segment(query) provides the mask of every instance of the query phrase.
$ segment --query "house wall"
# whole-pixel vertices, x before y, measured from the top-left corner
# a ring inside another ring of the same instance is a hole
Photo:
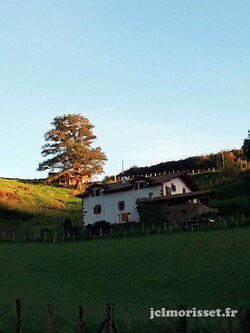
[[[168,222],[169,224],[173,224],[177,223],[177,225],[182,226],[186,219],[199,216],[203,211],[204,206],[200,203],[197,202],[196,204],[181,204],[174,206],[169,207],[165,204],[165,208],[169,213],[168,218]]]
[[[136,199],[149,198],[149,193],[153,193],[153,196],[160,196],[161,186],[159,185],[153,187],[135,190],[136,189],[132,189],[128,191],[112,193],[95,197],[88,197],[84,199],[84,205],[83,210],[86,212],[84,220],[86,225],[88,224],[92,224],[98,221],[103,220],[107,221],[111,223],[119,223],[120,219],[119,217],[120,213],[129,213],[129,221],[139,222],[139,217],[138,213],[136,209]],[[93,209],[96,204],[100,204],[102,206],[102,210],[101,214],[94,214]],[[119,211],[118,206],[119,201],[125,201],[125,209],[121,212]]]
[[[163,225],[164,222],[168,225],[178,225],[180,228],[185,223],[186,219],[199,216],[206,211],[207,207],[205,206],[197,200],[197,203],[190,203],[190,204],[183,202],[176,202],[175,205],[169,205],[167,201],[162,201],[150,202],[149,204],[141,205],[141,211],[142,222],[147,223],[155,223],[156,225],[159,223]]]
[[[176,178],[164,183],[163,184],[163,195],[167,195],[166,192],[166,187],[167,187],[171,188],[171,184],[174,184],[176,188],[176,191],[171,193],[173,194],[171,195],[178,194],[182,194],[183,192],[183,188],[185,188],[186,193],[187,193],[191,192],[190,188],[187,186],[183,180],[179,178]]]

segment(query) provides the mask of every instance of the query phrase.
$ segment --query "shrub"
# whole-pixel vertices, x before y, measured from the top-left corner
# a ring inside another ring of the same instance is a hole
[[[88,225],[86,226],[86,230],[90,230],[92,235],[100,235],[100,230],[102,230],[102,233],[110,233],[111,227],[111,223],[106,221],[97,221],[92,225]]]
[[[73,227],[72,222],[70,218],[66,217],[64,221],[64,231],[65,235],[69,235],[67,234],[72,235],[73,233]]]
[[[65,204],[60,201],[50,201],[48,202],[47,203],[47,208],[53,209],[54,210],[63,209],[65,208]]]

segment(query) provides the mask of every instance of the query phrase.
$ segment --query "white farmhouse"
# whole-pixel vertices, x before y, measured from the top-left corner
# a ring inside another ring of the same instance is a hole
[[[124,176],[121,182],[108,184],[95,183],[87,187],[85,191],[77,196],[83,200],[83,207],[84,225],[93,224],[98,221],[106,221],[113,224],[118,223],[135,222],[139,222],[139,215],[137,211],[137,203],[141,201],[156,204],[163,203],[167,207],[174,207],[176,216],[176,211],[181,212],[181,218],[187,218],[191,214],[199,214],[202,212],[200,208],[204,206],[203,204],[208,197],[208,191],[200,191],[197,186],[187,174],[183,172],[169,174],[153,177],[141,177],[128,181]]]

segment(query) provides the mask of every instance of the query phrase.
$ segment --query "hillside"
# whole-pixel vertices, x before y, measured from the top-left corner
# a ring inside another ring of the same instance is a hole
[[[214,194],[210,199],[210,206],[213,207],[218,208],[220,213],[224,215],[235,215],[244,213],[246,216],[250,216],[250,170],[246,170],[248,171],[241,172],[236,175],[230,176],[225,176],[220,172],[201,174],[193,176],[194,181],[202,188],[210,189],[213,190]]]
[[[117,175],[119,178],[123,175],[127,176],[146,175],[157,173],[157,174],[167,172],[165,173],[171,172],[170,173],[174,172],[183,171],[189,172],[197,170],[221,169],[222,167],[229,168],[247,168],[248,163],[244,160],[241,149],[233,149],[228,151],[221,151],[215,154],[202,155],[194,156],[183,159],[164,162],[159,163],[154,165],[142,167],[134,166]]]
[[[74,196],[73,190],[45,185],[35,181],[31,181],[12,179],[6,179],[0,178],[0,220],[1,224],[14,224],[18,225],[25,221],[30,221],[34,224],[42,223],[57,224],[67,216],[77,221],[81,222],[81,201]]]
[[[6,179],[0,178],[0,231],[7,224],[17,227],[27,222],[31,225],[47,225],[56,226],[61,225],[66,216],[71,218],[74,224],[81,224],[81,200],[74,196],[74,190],[57,187],[49,185],[45,185],[36,181],[31,181],[12,179]],[[210,206],[214,208],[218,208],[221,215],[238,215],[243,213],[247,216],[250,216],[250,171],[240,172],[237,176],[226,177],[220,172],[211,172],[192,176],[194,180],[200,188],[213,190],[214,194],[210,199]]]

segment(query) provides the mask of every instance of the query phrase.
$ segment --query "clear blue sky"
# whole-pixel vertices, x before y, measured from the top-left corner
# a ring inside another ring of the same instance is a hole
[[[96,127],[97,143],[105,152],[108,158],[105,168],[106,175],[120,172],[122,158],[127,168],[133,165],[148,165],[164,161],[240,147],[250,125],[250,0],[231,1],[227,0],[170,0],[87,0],[9,0],[0,2],[0,119],[1,123],[0,138],[0,177],[38,178],[47,175],[35,170],[42,159],[40,154],[44,133],[51,128],[50,124],[54,116],[69,113],[80,113],[88,117]]]

